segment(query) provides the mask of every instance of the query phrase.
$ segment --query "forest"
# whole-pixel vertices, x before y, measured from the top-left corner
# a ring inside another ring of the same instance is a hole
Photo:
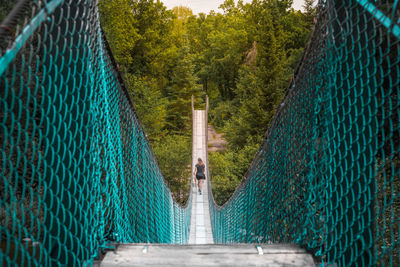
[[[227,201],[244,176],[255,154],[274,115],[275,109],[282,99],[310,36],[316,11],[312,0],[305,0],[304,11],[297,11],[292,8],[293,0],[253,0],[250,4],[239,1],[227,0],[220,6],[222,13],[195,14],[187,7],[181,6],[168,10],[160,0],[99,0],[99,8],[102,28],[105,33],[138,115],[143,125],[161,170],[176,199],[184,205],[188,197],[191,166],[191,95],[195,96],[196,108],[202,108],[206,93],[210,100],[209,122],[222,134],[228,143],[227,149],[222,152],[209,153],[210,174],[215,198],[220,205]]]

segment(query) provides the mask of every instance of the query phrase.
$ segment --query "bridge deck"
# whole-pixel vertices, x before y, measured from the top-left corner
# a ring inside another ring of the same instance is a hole
[[[213,240],[211,228],[208,198],[208,192],[207,183],[204,183],[203,191],[202,195],[198,194],[197,187],[193,187],[192,196],[192,205],[191,224],[189,240],[189,245],[153,244],[121,244],[115,251],[107,253],[100,265],[102,267],[125,266],[227,266],[233,267],[238,266],[315,266],[312,256],[302,249],[297,246],[286,244],[263,244],[258,246],[254,244],[239,244],[221,245],[213,244]],[[207,140],[206,135],[206,112],[201,110],[195,110],[193,116],[193,163],[197,164],[197,158],[200,157],[206,161],[206,145]]]
[[[128,244],[119,246],[117,251],[108,253],[102,262],[100,267],[127,266],[229,266],[229,267],[242,266],[315,266],[312,256],[306,253],[306,251],[296,246],[288,244],[274,245],[261,245],[259,249],[253,244],[219,245],[212,244],[202,245],[166,245],[154,244],[150,245],[142,244]]]
[[[203,185],[202,195],[199,194],[197,186],[194,186],[192,190],[192,202],[191,223],[189,239],[189,244],[213,244],[213,239],[210,218],[208,196],[208,187],[206,181]],[[207,127],[205,118],[206,114],[206,110],[194,110],[193,119],[193,141],[192,154],[193,166],[196,164],[199,157],[203,159],[206,164],[206,150],[207,143],[206,142],[206,131]],[[207,164],[205,169],[208,168]],[[209,180],[209,177],[205,178]]]

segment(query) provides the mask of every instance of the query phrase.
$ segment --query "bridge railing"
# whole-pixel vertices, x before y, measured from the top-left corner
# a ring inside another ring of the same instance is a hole
[[[215,243],[246,243],[250,242],[297,243],[307,247],[324,265],[333,264],[340,266],[399,266],[400,239],[399,235],[400,215],[400,103],[400,36],[399,19],[400,10],[398,1],[345,1],[325,0],[318,3],[319,13],[312,38],[297,69],[283,101],[278,108],[264,140],[244,179],[228,202],[221,206],[216,205],[210,193],[210,209]]]
[[[163,178],[144,132],[127,93],[105,38],[100,28],[96,1],[53,1],[25,1],[11,16],[20,16],[6,19],[1,27],[0,80],[0,266],[78,266],[87,265],[113,242],[134,242],[187,243],[190,223],[190,199],[186,207],[178,206]]]

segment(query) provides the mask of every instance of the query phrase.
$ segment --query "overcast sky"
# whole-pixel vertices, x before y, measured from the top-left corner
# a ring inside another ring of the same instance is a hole
[[[224,2],[224,0],[161,0],[169,9],[174,8],[172,7],[183,5],[181,6],[186,6],[192,9],[194,14],[203,13],[209,13],[210,10],[218,10],[218,6]],[[294,4],[293,6],[296,10],[301,9],[301,8],[303,4],[303,0],[294,0]],[[244,0],[244,2],[250,2],[253,0]]]

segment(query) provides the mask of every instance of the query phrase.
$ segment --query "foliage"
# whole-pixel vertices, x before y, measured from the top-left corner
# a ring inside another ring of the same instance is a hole
[[[175,64],[171,70],[170,82],[166,90],[169,101],[168,108],[168,116],[167,121],[168,127],[171,131],[176,133],[183,132],[190,132],[191,126],[191,95],[196,95],[200,92],[200,88],[197,82],[197,78],[194,74],[194,66],[191,57],[188,53],[188,46],[183,46],[180,50]]]
[[[180,203],[185,204],[188,197],[190,184],[188,181],[187,177],[190,177],[191,171],[191,137],[189,136],[175,134],[166,136],[158,142],[154,142],[152,147],[153,151],[157,157],[158,164],[161,169],[166,180],[171,190],[175,195]]]
[[[17,0],[2,0],[0,7],[0,23],[5,19],[7,15],[12,9],[17,2]]]
[[[162,93],[158,87],[156,79],[151,79],[144,77],[138,77],[132,74],[127,73],[125,81],[129,89],[135,93],[131,95],[138,115],[145,129],[147,136],[150,140],[158,140],[160,139],[166,124],[167,108],[167,100],[162,95]]]
[[[214,198],[217,204],[221,205],[224,204],[233,193],[243,178],[243,174],[247,171],[255,154],[259,147],[258,145],[246,145],[241,151],[229,150],[225,152],[218,152],[210,153],[209,157],[210,173]]]
[[[99,9],[101,17],[101,23],[108,37],[115,58],[121,66],[129,66],[133,62],[132,51],[140,37],[137,28],[135,28],[136,20],[133,13],[131,12],[132,4],[130,0],[119,0],[107,1],[99,1]]]
[[[200,69],[200,78],[204,72],[210,74],[207,78],[208,84],[207,88],[211,103],[210,118],[212,123],[219,129],[224,132],[229,144],[229,149],[226,153],[209,156],[211,173],[215,197],[218,204],[223,204],[230,196],[242,179],[274,115],[276,106],[282,99],[294,69],[297,65],[304,47],[310,36],[314,13],[311,1],[308,1],[308,13],[304,13],[290,9],[291,1],[270,1],[254,1],[250,4],[244,4],[240,2],[235,6],[234,1],[227,1],[221,6],[224,10],[224,16],[211,14],[206,19],[217,25],[212,33],[214,45],[205,46],[205,53],[209,61],[204,68],[212,69],[208,72]],[[218,46],[227,47],[224,43],[226,39],[235,44],[235,52],[231,48],[218,50]],[[225,73],[217,77],[215,75],[218,63]],[[243,33],[239,41],[231,37]],[[226,25],[236,33],[232,34],[224,26]],[[220,77],[228,77],[229,83]],[[198,19],[204,24],[203,19]]]
[[[223,14],[212,12],[195,16],[189,8],[180,6],[168,11],[159,0],[100,0],[101,21],[137,111],[160,164],[161,169],[172,190],[178,198],[184,195],[181,186],[188,183],[190,177],[183,177],[190,161],[190,143],[186,143],[191,133],[191,116],[190,101],[191,95],[195,95],[197,104],[208,93],[210,100],[210,121],[219,130],[223,132],[229,143],[228,151],[210,155],[211,176],[217,201],[221,203],[227,199],[242,179],[275,112],[275,107],[281,100],[311,32],[315,10],[311,0],[305,2],[305,13],[291,9],[292,0],[256,0],[246,4],[241,1],[226,0],[221,6]]]

